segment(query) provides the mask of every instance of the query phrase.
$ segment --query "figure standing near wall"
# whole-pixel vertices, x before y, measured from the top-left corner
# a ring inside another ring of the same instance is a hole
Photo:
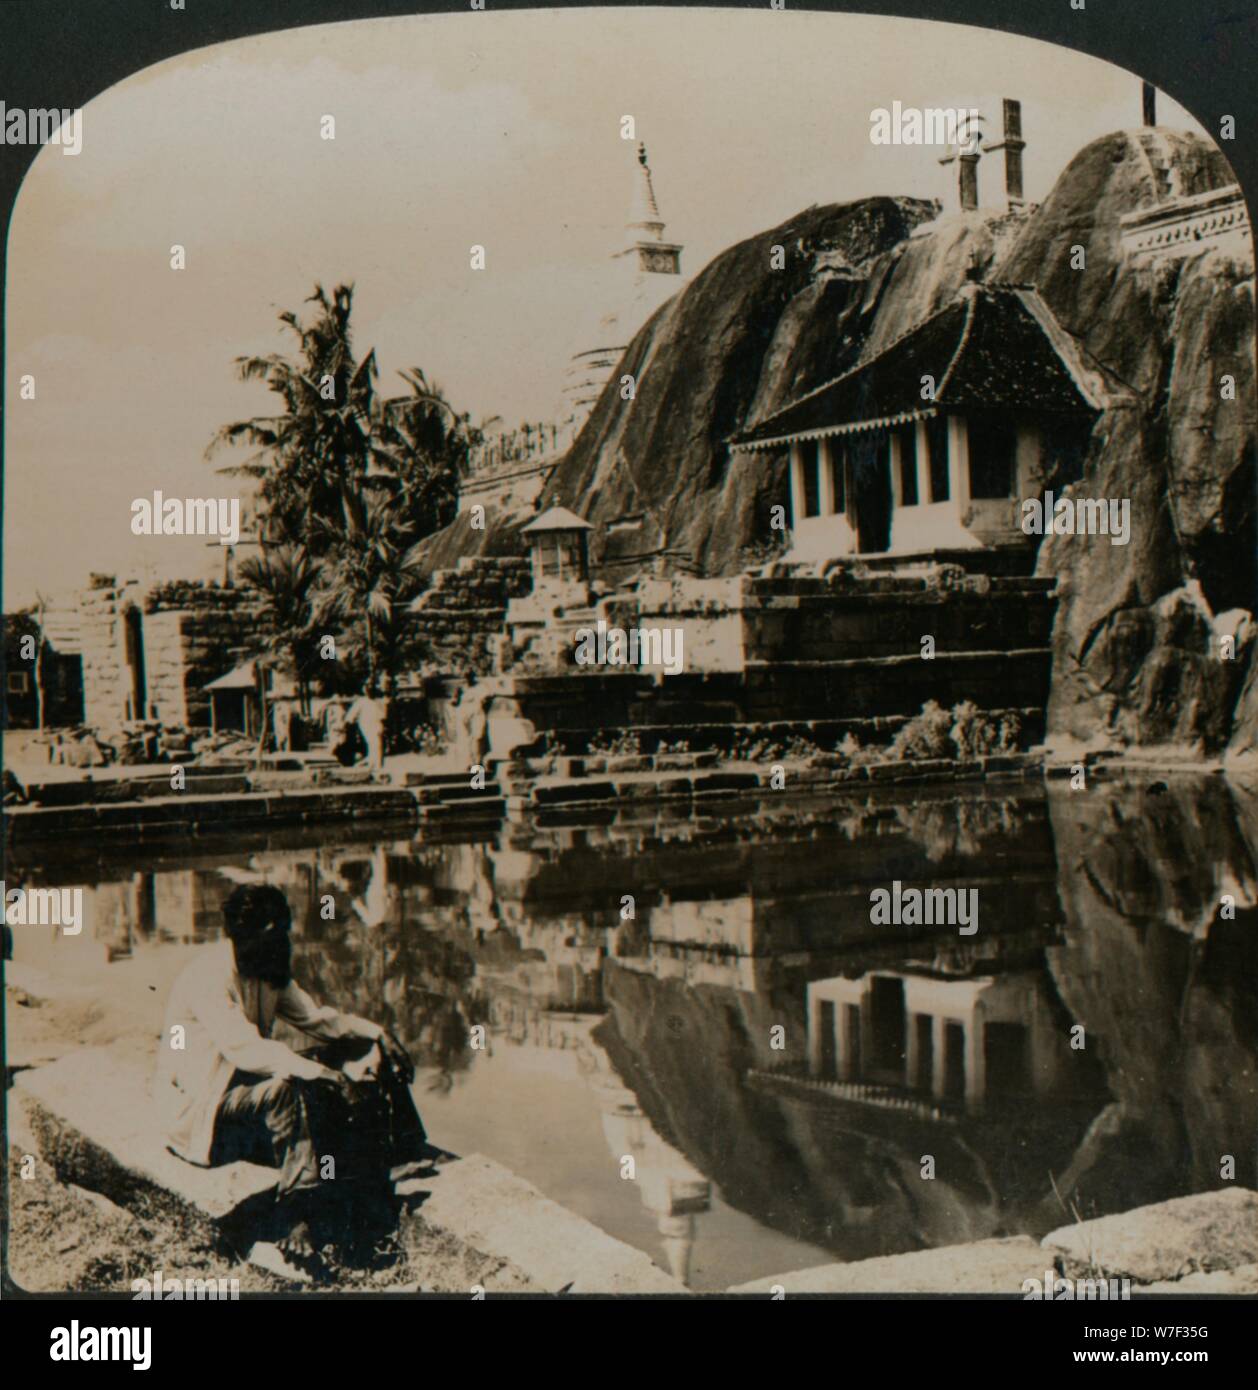
[[[366,744],[366,761],[373,770],[379,770],[383,767],[384,749],[384,734],[387,715],[386,702],[381,698],[364,693],[354,701],[347,714],[345,722],[357,725]]]
[[[465,677],[466,682],[457,707],[461,750],[469,767],[483,765],[488,746],[486,703],[494,691],[486,684],[478,683],[475,671],[468,670]]]

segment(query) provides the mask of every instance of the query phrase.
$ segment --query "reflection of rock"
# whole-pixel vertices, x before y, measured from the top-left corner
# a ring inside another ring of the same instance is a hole
[[[1258,1010],[1252,989],[1258,970],[1254,844],[1247,839],[1243,806],[1220,778],[1197,782],[1175,781],[1163,792],[1105,783],[1083,794],[1055,788],[1050,793],[1067,924],[1064,943],[1048,952],[1052,975],[1067,1006],[1101,1058],[1120,1113],[1095,1140],[1090,1170],[1078,1173],[1078,1198],[1103,1210],[1132,1206],[1220,1182],[1222,1155],[1235,1156],[1237,1183],[1254,1185],[1254,1136],[1258,1128]],[[1228,890],[1237,897],[1236,921],[1217,920],[1220,896]]]

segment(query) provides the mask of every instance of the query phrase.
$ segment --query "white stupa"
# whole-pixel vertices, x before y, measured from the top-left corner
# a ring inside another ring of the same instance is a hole
[[[644,144],[637,144],[637,168],[624,246],[611,255],[612,270],[598,318],[584,330],[564,375],[561,417],[568,442],[577,435],[631,340],[653,313],[682,287],[680,257],[683,246],[664,240],[665,225],[658,207]]]

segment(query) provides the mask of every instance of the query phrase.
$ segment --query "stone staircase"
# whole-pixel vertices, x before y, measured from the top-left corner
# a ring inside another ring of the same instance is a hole
[[[422,822],[496,823],[502,819],[507,809],[505,793],[498,782],[487,777],[484,788],[472,787],[470,773],[464,770],[445,772],[413,771],[405,774],[404,785],[413,790]]]

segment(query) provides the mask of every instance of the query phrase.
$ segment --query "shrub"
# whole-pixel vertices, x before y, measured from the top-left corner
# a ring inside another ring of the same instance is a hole
[[[625,730],[613,735],[603,730],[595,734],[588,744],[588,754],[592,756],[631,756],[641,753],[639,734],[629,730]]]
[[[955,706],[952,712],[953,724],[950,736],[959,757],[964,758],[981,757],[991,752],[997,744],[998,729],[990,717],[982,712],[970,701],[964,701]]]
[[[888,751],[891,758],[901,760],[951,758],[955,752],[950,736],[953,724],[953,715],[931,699],[924,704],[921,712],[915,716],[898,731]]]
[[[1020,717],[1015,713],[1009,712],[1000,719],[997,747],[1002,752],[1015,752],[1021,747],[1022,737],[1022,727]]]

